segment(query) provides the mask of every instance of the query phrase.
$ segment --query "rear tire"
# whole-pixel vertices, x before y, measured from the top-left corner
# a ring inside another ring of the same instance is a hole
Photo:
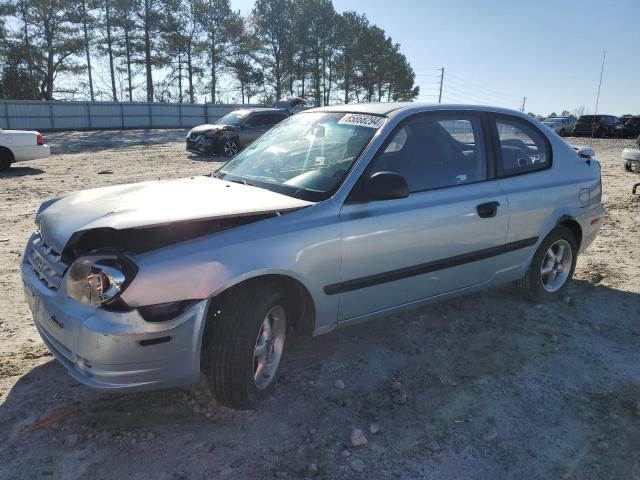
[[[566,135],[566,133],[564,129],[561,129],[559,133],[559,134],[561,137],[565,137]]]
[[[228,296],[221,310],[222,314],[218,318],[209,320],[215,321],[206,353],[204,368],[214,397],[222,404],[230,408],[241,410],[253,409],[274,390],[281,364],[285,346],[287,310],[284,293],[274,284],[252,282],[234,289]]]
[[[538,248],[524,277],[517,282],[520,291],[527,300],[538,303],[545,302],[558,297],[565,288],[571,279],[575,269],[578,249],[577,242],[571,230],[563,226],[558,226],[543,240]]]
[[[10,150],[9,150],[5,148],[0,148],[0,171],[4,171],[9,169],[14,160],[13,155]]]

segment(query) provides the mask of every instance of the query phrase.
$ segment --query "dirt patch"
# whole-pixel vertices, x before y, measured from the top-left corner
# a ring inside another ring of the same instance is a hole
[[[47,353],[38,336],[23,298],[19,269],[22,250],[33,228],[33,217],[42,200],[73,190],[139,181],[208,174],[217,164],[214,159],[185,154],[182,131],[51,133],[52,158],[20,164],[8,174],[0,174],[0,386],[0,478],[253,478],[486,478],[640,479],[640,348],[640,263],[638,256],[640,197],[630,195],[635,178],[622,170],[619,153],[633,141],[568,139],[572,143],[593,145],[603,165],[604,198],[608,210],[599,239],[579,258],[574,281],[561,301],[539,306],[522,301],[510,285],[318,337],[296,339],[287,353],[278,391],[256,412],[233,412],[217,405],[202,382],[191,390],[173,390],[125,395],[98,394],[77,383]],[[354,429],[366,436],[366,444],[355,447],[352,442]],[[59,419],[32,433],[24,430],[49,418]]]

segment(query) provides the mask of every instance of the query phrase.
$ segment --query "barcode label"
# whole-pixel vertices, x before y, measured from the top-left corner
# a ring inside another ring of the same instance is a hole
[[[364,114],[358,114],[350,113],[343,116],[342,119],[338,121],[338,124],[360,126],[378,129],[384,122],[385,118],[379,116]]]

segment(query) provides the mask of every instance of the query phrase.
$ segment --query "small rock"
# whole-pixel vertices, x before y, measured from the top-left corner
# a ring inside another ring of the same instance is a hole
[[[572,297],[568,296],[566,296],[563,300],[567,305],[571,305],[573,302],[573,301]]]
[[[358,447],[367,445],[368,443],[367,437],[363,431],[359,429],[354,429],[351,434],[351,443],[353,447]]]
[[[360,473],[364,472],[365,468],[365,464],[363,460],[356,458],[354,458],[350,463],[350,465],[353,471]]]
[[[98,175],[111,174],[113,174],[113,171],[109,170],[100,170],[102,171],[98,171]]]
[[[394,403],[398,405],[402,405],[406,404],[407,400],[407,394],[405,393],[397,393],[393,395],[392,399]]]
[[[555,343],[558,341],[558,336],[556,334],[552,334],[551,337],[552,342]]]
[[[394,391],[399,392],[402,388],[402,383],[399,381],[393,381],[391,384],[392,391]]]
[[[75,447],[78,443],[80,436],[77,434],[68,434],[65,438],[64,444],[66,448],[71,448]]]
[[[609,443],[606,441],[602,441],[597,445],[602,449],[608,449],[609,447]]]
[[[351,452],[347,449],[346,448],[342,451],[342,455],[346,457],[347,457],[351,456]]]
[[[334,381],[334,386],[336,389],[340,389],[340,390],[345,388],[345,384],[343,380],[339,379],[338,379]]]
[[[498,438],[498,432],[497,434],[496,430],[485,435],[484,440],[485,442],[490,443],[495,442]]]
[[[441,446],[438,442],[434,440],[435,441],[430,442],[427,446],[428,449],[433,452],[438,452],[441,450]]]
[[[95,436],[97,443],[101,446],[105,446],[110,442],[112,437],[110,433],[106,431],[103,431],[99,433]]]
[[[308,472],[312,475],[317,475],[319,472],[319,468],[317,464],[315,463],[311,463],[308,468]]]
[[[380,424],[376,422],[374,422],[370,424],[369,430],[371,434],[375,435],[379,433],[383,432],[383,430]]]
[[[443,374],[439,376],[439,380],[442,385],[447,386],[457,386],[458,384],[457,382],[447,375]]]
[[[597,284],[601,282],[604,278],[604,275],[594,271],[590,272],[589,271],[588,277],[589,275],[589,279],[592,283]]]

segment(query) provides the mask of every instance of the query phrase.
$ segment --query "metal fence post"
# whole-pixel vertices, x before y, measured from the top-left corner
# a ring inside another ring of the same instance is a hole
[[[91,115],[91,111],[89,102],[85,102],[87,111],[87,114],[88,126],[90,130],[92,127]]]
[[[49,110],[50,118],[50,123],[52,131],[54,129],[55,129],[54,119],[53,110],[53,101],[48,101]]]
[[[120,109],[121,123],[121,128],[124,128],[124,113],[123,102],[119,102]]]
[[[8,102],[4,102],[5,117],[6,121],[7,129],[10,129],[10,121],[8,111]]]
[[[149,123],[148,127],[149,129],[152,128],[153,124],[152,123],[152,106],[151,102],[148,102],[148,109]]]
[[[183,128],[182,111],[182,103],[179,103],[179,127],[182,128]]]

